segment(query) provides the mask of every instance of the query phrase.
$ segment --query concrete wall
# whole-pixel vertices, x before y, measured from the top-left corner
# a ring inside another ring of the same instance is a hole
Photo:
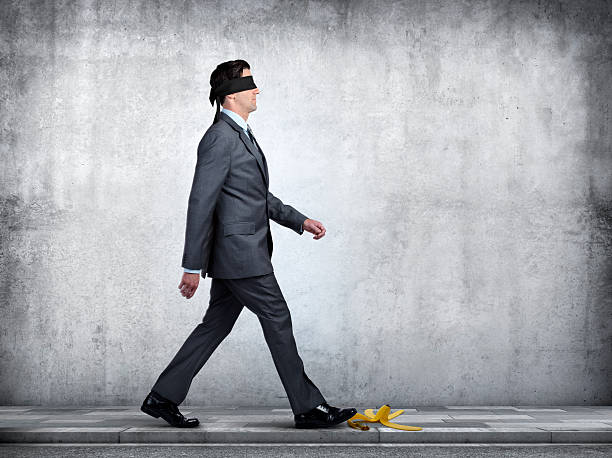
[[[316,242],[273,223],[275,272],[291,311],[296,339],[307,372],[330,402],[342,405],[553,404],[610,404],[612,356],[612,183],[612,23],[610,2],[477,2],[338,2],[151,2],[3,2],[1,8],[1,169],[0,404],[137,404],[206,311],[211,279],[204,280],[194,298],[187,301],[178,292],[186,210],[198,142],[215,115],[208,99],[210,72],[223,60],[246,58],[262,92],[250,122],[268,158],[273,193],[327,227],[327,236]],[[197,375],[185,404],[289,405],[255,316],[245,308],[232,333]]]

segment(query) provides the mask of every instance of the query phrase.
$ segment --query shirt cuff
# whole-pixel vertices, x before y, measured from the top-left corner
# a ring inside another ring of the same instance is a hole
[[[189,273],[200,273],[200,269],[197,270],[184,268],[184,272]]]

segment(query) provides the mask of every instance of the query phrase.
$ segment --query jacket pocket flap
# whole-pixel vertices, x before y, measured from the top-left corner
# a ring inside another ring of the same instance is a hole
[[[235,234],[255,234],[255,222],[239,222],[237,223],[224,224],[224,236]]]

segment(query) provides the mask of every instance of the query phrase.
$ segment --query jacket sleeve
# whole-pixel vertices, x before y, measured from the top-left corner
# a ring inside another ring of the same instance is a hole
[[[230,170],[230,157],[229,150],[226,146],[226,141],[214,132],[207,132],[202,139],[198,147],[198,154],[193,181],[188,204],[184,249],[182,261],[182,268],[197,270],[201,268],[203,275],[208,264],[213,236],[213,217],[216,204],[225,180]]]
[[[286,205],[269,191],[268,192],[267,196],[268,208],[268,217],[279,224],[293,230],[299,234],[303,234],[303,229],[302,224],[308,218],[290,205]]]

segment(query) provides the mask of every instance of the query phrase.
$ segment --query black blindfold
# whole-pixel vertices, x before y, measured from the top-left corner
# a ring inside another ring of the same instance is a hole
[[[255,84],[252,76],[245,76],[243,77],[236,78],[224,81],[221,85],[213,89],[211,88],[209,99],[212,105],[214,105],[214,100],[217,98],[222,98],[227,95],[246,90],[258,88]]]

